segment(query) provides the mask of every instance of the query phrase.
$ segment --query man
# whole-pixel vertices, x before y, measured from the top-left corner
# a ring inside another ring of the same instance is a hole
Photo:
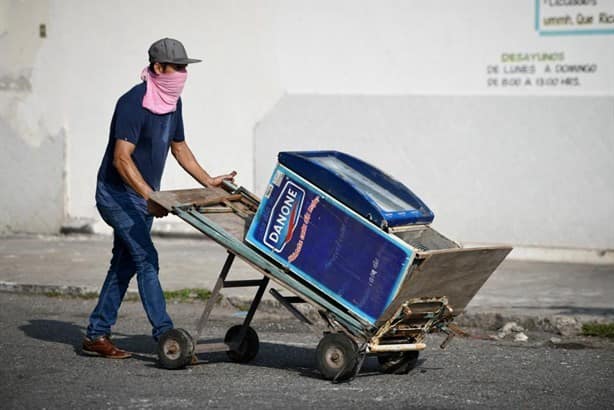
[[[158,190],[169,148],[181,167],[204,186],[218,186],[226,179],[232,180],[236,172],[212,177],[200,166],[185,141],[182,114],[182,103],[180,98],[187,76],[186,65],[202,61],[188,58],[184,46],[177,40],[165,38],[152,44],[149,50],[149,66],[144,69],[141,76],[143,82],[135,86],[118,100],[111,123],[109,140],[97,177],[96,201],[97,207],[104,221],[114,229],[114,239],[111,262],[97,305],[91,315],[82,348],[83,353],[117,359],[129,358],[131,354],[116,347],[110,339],[111,328],[116,322],[118,310],[133,275],[136,274],[140,298],[153,329],[152,334],[155,340],[174,326],[167,312],[163,293],[158,276],[158,255],[151,238],[150,231],[154,216],[165,216],[165,211],[155,210],[153,215],[148,212],[147,201],[151,193]]]

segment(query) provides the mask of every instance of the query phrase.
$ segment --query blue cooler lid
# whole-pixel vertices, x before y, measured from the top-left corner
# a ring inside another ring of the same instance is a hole
[[[427,224],[433,222],[434,214],[411,190],[401,183],[370,164],[344,153],[336,151],[304,151],[302,152],[279,152],[278,157],[279,163],[286,167],[329,194],[336,199],[382,228],[415,224]]]

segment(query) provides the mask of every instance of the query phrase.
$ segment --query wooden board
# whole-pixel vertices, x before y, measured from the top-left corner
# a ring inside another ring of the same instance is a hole
[[[223,189],[216,187],[211,187],[207,188],[203,188],[178,190],[161,191],[152,193],[150,197],[149,201],[161,206],[170,212],[174,206],[190,204],[210,203],[221,202],[230,194]]]
[[[402,284],[397,295],[380,318],[378,319],[378,323],[388,320],[400,306],[404,302],[412,298],[446,296],[455,314],[462,312],[471,300],[511,250],[511,247],[487,247],[485,248],[468,248],[437,250],[418,253],[414,262],[417,265]]]

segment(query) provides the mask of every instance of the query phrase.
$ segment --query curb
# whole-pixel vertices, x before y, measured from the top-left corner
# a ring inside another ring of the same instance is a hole
[[[0,281],[0,292],[32,294],[39,295],[52,295],[76,297],[92,297],[99,294],[99,289],[80,286],[41,285],[31,284],[20,284],[12,282]]]
[[[454,323],[461,327],[474,328],[491,331],[497,331],[510,322],[514,323],[529,331],[539,331],[564,336],[575,336],[581,333],[583,324],[588,323],[600,322],[604,323],[609,321],[604,317],[593,316],[589,318],[564,315],[524,315],[503,313],[494,311],[468,311],[456,318]],[[21,294],[55,296],[77,297],[89,299],[97,298],[100,289],[82,286],[40,285],[32,284],[20,284],[12,282],[0,281],[0,292]],[[237,297],[229,297],[222,295],[219,305],[245,312],[251,303],[251,298]],[[291,315],[277,300],[263,299],[260,304],[259,311],[266,313],[287,316]],[[319,315],[309,304],[301,309],[306,316],[315,318]],[[138,290],[128,290],[126,296],[134,300],[138,297]]]

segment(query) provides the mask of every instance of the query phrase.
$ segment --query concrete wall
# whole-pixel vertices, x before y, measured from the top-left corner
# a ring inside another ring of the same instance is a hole
[[[67,132],[61,109],[61,100],[48,96],[57,96],[62,91],[63,77],[50,82],[37,67],[46,67],[53,57],[45,49],[43,39],[38,38],[38,23],[49,18],[49,4],[43,1],[30,3],[1,1],[0,6],[0,134],[3,147],[0,151],[0,163],[2,167],[0,174],[0,186],[2,190],[0,197],[0,232],[18,231],[50,233],[57,232],[64,220],[66,184],[66,140]]]
[[[611,160],[614,125],[614,45],[612,34],[545,33],[550,29],[540,27],[541,15],[564,13],[575,15],[577,9],[557,8],[531,0],[413,1],[334,0],[184,1],[173,3],[157,1],[0,0],[0,137],[8,148],[1,151],[3,192],[0,215],[0,231],[57,232],[62,224],[77,218],[97,218],[93,200],[95,176],[108,135],[109,123],[116,99],[137,81],[151,41],[166,36],[181,38],[190,54],[206,61],[192,67],[183,97],[187,139],[204,166],[213,173],[239,170],[239,182],[260,193],[277,151],[287,149],[336,147],[373,162],[410,184],[435,210],[442,229],[465,241],[506,242],[552,246],[614,248],[611,218],[613,183]],[[557,84],[544,84],[546,62],[533,60],[509,62],[506,56],[560,55],[559,64],[596,67],[592,73],[562,73]],[[163,188],[191,187],[195,184],[170,159],[163,181]],[[581,13],[614,12],[614,0],[599,0],[598,5]],[[466,207],[481,199],[481,212],[467,217]],[[46,24],[47,38],[39,38],[39,24]],[[535,70],[527,75],[505,73],[509,70]],[[519,85],[505,85],[508,79],[523,78]],[[395,161],[388,162],[389,151],[395,151]],[[417,159],[416,148],[428,155]]]

